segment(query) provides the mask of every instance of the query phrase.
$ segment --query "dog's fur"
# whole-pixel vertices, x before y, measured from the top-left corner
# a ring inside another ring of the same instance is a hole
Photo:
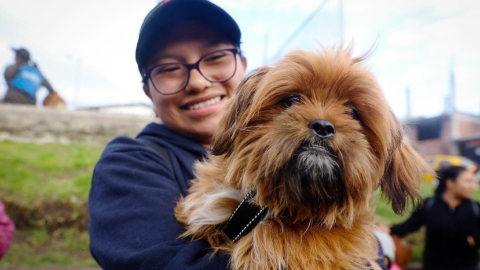
[[[184,235],[197,239],[206,239],[216,251],[223,250],[231,253],[231,268],[239,269],[367,269],[368,262],[377,259],[377,244],[373,235],[374,193],[380,186],[396,213],[403,212],[408,201],[419,202],[419,184],[423,172],[431,170],[409,144],[403,134],[403,129],[388,105],[374,76],[363,64],[366,56],[354,58],[350,47],[326,49],[314,52],[296,51],[290,53],[275,65],[258,69],[242,82],[235,97],[231,101],[214,137],[212,153],[206,161],[195,164],[197,179],[193,180],[189,196],[181,199],[176,209],[176,218],[188,228]],[[252,203],[268,207],[268,214],[250,233],[234,243],[220,230],[242,199],[251,190],[257,191]],[[311,123],[315,120],[325,120],[332,123],[335,133],[331,129],[327,137],[317,135]]]
[[[50,92],[46,97],[43,102],[44,107],[63,108],[61,109],[66,108],[66,103],[64,99],[56,92]]]

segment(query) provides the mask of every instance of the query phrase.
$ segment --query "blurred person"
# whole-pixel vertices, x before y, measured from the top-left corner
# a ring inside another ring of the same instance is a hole
[[[13,222],[9,217],[5,211],[3,202],[0,199],[0,260],[6,253],[11,243],[14,231],[15,231],[15,226]]]
[[[38,69],[36,63],[32,62],[29,51],[24,48],[17,48],[19,49],[11,48],[15,53],[14,64],[7,66],[4,73],[4,77],[7,84],[7,90],[2,103],[25,104],[36,105],[36,94],[40,87],[43,86],[51,93],[56,93],[49,82]]]
[[[474,175],[466,167],[452,166],[438,170],[438,186],[433,197],[426,199],[422,207],[414,211],[410,218],[403,223],[383,228],[388,233],[402,237],[419,229],[424,224],[426,228],[426,237],[423,258],[423,270],[479,270],[479,262],[478,248],[480,244],[480,229],[479,214],[480,204],[470,199],[476,187],[474,180]]]

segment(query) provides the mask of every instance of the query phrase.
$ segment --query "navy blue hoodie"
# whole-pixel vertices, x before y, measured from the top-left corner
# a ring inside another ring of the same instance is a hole
[[[212,255],[209,245],[206,241],[192,241],[188,239],[177,239],[185,231],[174,215],[174,208],[181,195],[186,196],[189,185],[189,180],[194,178],[192,165],[195,161],[200,160],[206,153],[205,147],[174,132],[163,125],[151,123],[136,137],[150,140],[164,147],[170,156],[173,168],[173,173],[165,161],[151,148],[129,137],[118,137],[107,145],[94,170],[89,198],[90,224],[89,222],[90,247],[92,255],[103,269],[209,269],[226,269],[230,256],[220,254]]]

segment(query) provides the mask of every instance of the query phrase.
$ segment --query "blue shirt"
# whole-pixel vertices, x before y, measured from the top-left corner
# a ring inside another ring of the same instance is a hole
[[[36,90],[42,85],[43,81],[43,77],[40,73],[35,67],[28,65],[22,65],[19,69],[14,79],[10,83],[13,87],[27,94],[32,98],[35,98]]]

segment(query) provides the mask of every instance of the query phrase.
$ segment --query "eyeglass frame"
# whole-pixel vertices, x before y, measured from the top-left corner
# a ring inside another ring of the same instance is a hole
[[[163,95],[172,95],[181,92],[185,89],[189,82],[191,70],[195,69],[201,74],[203,78],[212,83],[219,83],[227,81],[231,79],[235,75],[237,67],[237,53],[239,56],[241,52],[239,48],[232,48],[228,49],[222,49],[210,52],[202,56],[197,62],[190,64],[185,63],[181,62],[172,62],[156,65],[149,68],[144,71],[143,78],[150,81],[157,92]],[[231,51],[234,55],[235,66],[232,75],[228,78],[223,80],[215,81],[209,80],[201,71],[199,67],[200,62],[206,57],[210,55],[222,51]],[[179,64],[185,66],[187,69],[187,77],[185,83],[181,89],[177,91],[170,93],[163,93],[159,90],[157,88],[151,77],[151,72],[158,67],[167,65],[171,65],[174,64]]]

